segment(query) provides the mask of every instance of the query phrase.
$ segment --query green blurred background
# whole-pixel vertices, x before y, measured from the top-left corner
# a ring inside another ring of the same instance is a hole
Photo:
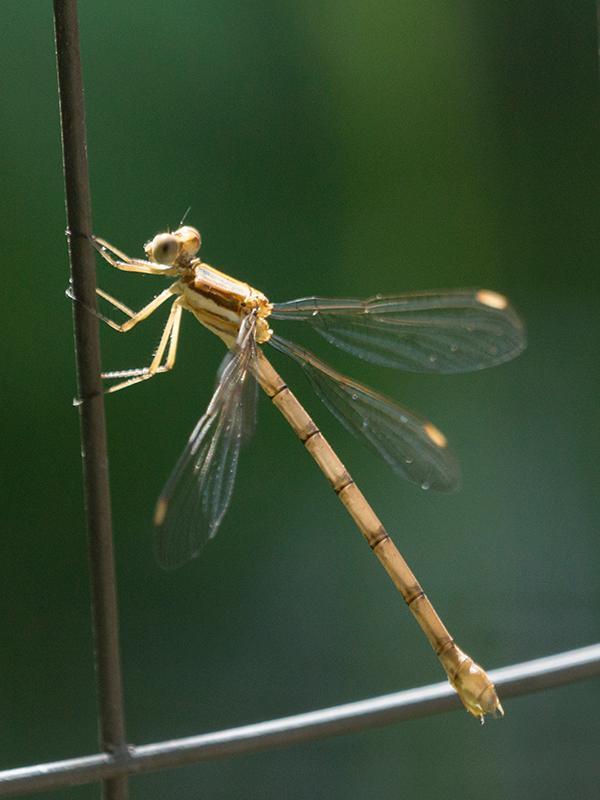
[[[95,231],[134,256],[155,232],[177,224],[187,207],[204,236],[203,258],[281,300],[312,294],[359,296],[429,288],[481,285],[507,293],[528,323],[529,348],[517,361],[479,374],[443,377],[405,375],[354,361],[321,342],[315,347],[328,360],[428,416],[447,434],[463,465],[463,488],[453,496],[435,496],[400,481],[339,427],[312,395],[296,365],[273,358],[336,447],[398,543],[460,644],[490,668],[597,641],[600,615],[598,521],[598,302],[598,134],[595,11],[593,2],[337,2],[173,2],[82,3],[80,12]],[[150,518],[156,495],[210,395],[223,346],[186,315],[176,372],[106,399],[128,734],[135,744],[188,735],[435,682],[443,677],[422,635],[322,477],[270,403],[261,401],[257,436],[242,458],[234,500],[218,537],[200,560],[171,575],[153,563]],[[0,63],[4,94],[1,139],[4,325],[2,415],[2,615],[0,748],[2,769],[97,751],[89,602],[72,345],[71,309],[63,294],[68,278],[51,7],[39,1],[4,4]],[[131,798],[481,798],[598,797],[600,694],[597,680],[505,702],[506,720],[481,726],[457,712],[293,748],[131,779]],[[103,362],[109,370],[147,364],[165,314],[159,314],[125,338],[103,329]],[[163,286],[159,279],[122,275],[98,263],[99,285],[138,308]],[[45,795],[80,800],[98,797],[97,786]]]

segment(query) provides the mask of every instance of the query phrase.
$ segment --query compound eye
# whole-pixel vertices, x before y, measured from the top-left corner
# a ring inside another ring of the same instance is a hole
[[[179,252],[179,245],[177,239],[171,234],[164,233],[156,236],[145,248],[147,254],[150,260],[163,265],[172,265],[175,261]]]

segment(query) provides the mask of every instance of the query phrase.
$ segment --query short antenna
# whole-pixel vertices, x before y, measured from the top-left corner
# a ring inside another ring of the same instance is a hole
[[[188,215],[191,210],[191,206],[188,206],[188,207],[179,223],[179,226],[177,227],[181,227],[183,224]]]

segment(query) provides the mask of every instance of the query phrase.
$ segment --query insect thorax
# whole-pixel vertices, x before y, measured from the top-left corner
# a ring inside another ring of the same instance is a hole
[[[243,318],[254,311],[257,317],[255,337],[259,344],[267,342],[272,334],[267,321],[272,309],[272,305],[263,293],[247,284],[223,273],[204,263],[198,263],[193,266],[193,271],[190,279],[183,282],[186,305],[199,321],[218,335],[229,345],[231,337],[236,335]]]

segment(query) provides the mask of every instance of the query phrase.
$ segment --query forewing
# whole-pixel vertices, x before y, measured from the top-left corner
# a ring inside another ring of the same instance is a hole
[[[434,489],[440,491],[452,491],[459,486],[460,474],[458,464],[442,433],[428,421],[417,416],[388,398],[335,371],[308,351],[277,336],[273,336],[270,341],[277,349],[293,358],[302,366],[320,398],[346,429],[369,446],[398,474],[425,489]]]
[[[241,331],[237,351],[227,354],[220,368],[218,383],[207,410],[196,426],[157,502],[154,519],[156,527],[155,550],[160,565],[167,569],[174,569],[198,555],[208,540],[216,535],[231,499],[235,480],[241,445],[254,428],[255,408],[251,398],[256,396],[256,383],[250,368],[256,356],[253,322],[249,322]]]
[[[305,321],[330,343],[362,359],[384,366],[417,372],[450,373],[473,371],[496,365],[513,358],[524,349],[526,341],[523,323],[503,295],[487,290],[479,289],[373,297],[367,300],[310,297],[274,305],[272,318]]]

